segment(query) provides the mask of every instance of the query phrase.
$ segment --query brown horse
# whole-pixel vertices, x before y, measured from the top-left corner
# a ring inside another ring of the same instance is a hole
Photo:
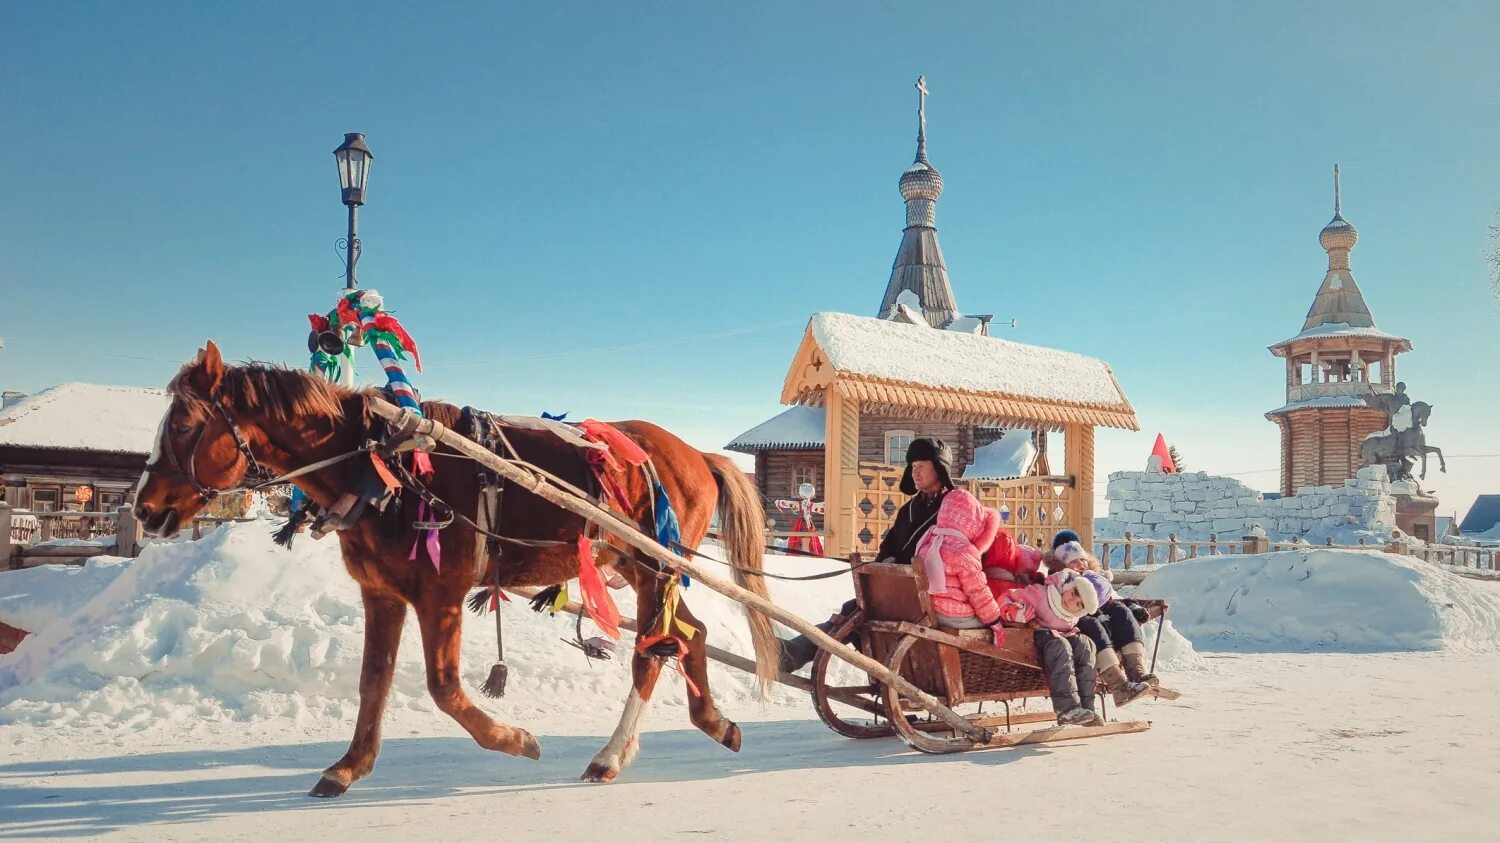
[[[578,574],[577,540],[586,522],[517,487],[506,488],[497,532],[511,538],[557,543],[534,547],[504,546],[498,557],[484,558],[477,532],[457,520],[441,533],[441,573],[425,560],[407,560],[417,534],[411,523],[419,501],[410,490],[404,491],[399,522],[370,511],[338,536],[347,569],[360,586],[365,612],[365,645],[359,689],[360,709],[351,746],[311,790],[312,796],[337,796],[372,770],[379,747],[381,722],[408,604],[416,611],[423,643],[430,695],[484,748],[539,759],[539,743],[525,730],[498,722],[472,704],[460,681],[460,633],[464,598],[478,580],[508,586],[544,586],[565,582]],[[239,487],[254,462],[281,475],[360,448],[373,421],[365,406],[370,394],[341,388],[305,372],[258,364],[226,366],[212,341],[169,384],[172,400],[136,494],[136,514],[150,533],[172,535],[221,490]],[[615,425],[649,454],[680,521],[682,544],[693,548],[704,538],[716,507],[738,584],[765,596],[764,578],[748,573],[760,569],[764,542],[763,511],[750,480],[725,457],[698,452],[667,431],[647,422],[631,421]],[[632,658],[633,686],[615,733],[583,772],[584,781],[612,781],[638,752],[640,724],[663,664],[662,657],[638,653]],[[736,752],[742,737],[737,725],[721,715],[710,696],[704,631],[687,641],[681,665],[700,693],[690,696],[690,721],[715,741]],[[546,432],[508,428],[509,442],[521,458],[584,489],[588,469],[572,446]],[[476,466],[439,447],[430,490],[461,513],[475,514],[480,493]],[[641,629],[659,616],[667,580],[644,555],[618,567],[636,591]],[[313,501],[328,508],[351,486],[357,459],[319,469],[294,480]],[[654,535],[649,484],[639,469],[610,470],[624,497],[623,515]],[[747,610],[762,690],[775,675],[778,647],[769,619]],[[430,401],[422,407],[428,416],[451,427],[460,413],[454,406]],[[702,625],[683,604],[679,617],[703,631]]]

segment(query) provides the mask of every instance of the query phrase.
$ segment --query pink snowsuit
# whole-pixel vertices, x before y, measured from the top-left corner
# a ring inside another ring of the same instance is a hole
[[[1060,589],[1073,581],[1078,575],[1071,571],[1063,570],[1048,576],[1044,583],[1024,586],[1006,591],[998,601],[1007,621],[1018,622],[1035,621],[1039,626],[1065,636],[1072,636],[1077,632],[1076,625],[1081,615],[1070,615],[1062,609]]]
[[[989,548],[1000,528],[998,513],[981,505],[973,494],[956,488],[945,495],[934,524],[919,542],[913,563],[923,565],[935,611],[942,616],[960,619],[977,617],[980,622],[990,626],[1000,619],[1000,610],[986,583],[980,560],[983,552]]]

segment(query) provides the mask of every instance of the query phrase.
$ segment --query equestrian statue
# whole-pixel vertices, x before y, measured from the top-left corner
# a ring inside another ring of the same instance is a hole
[[[1366,405],[1387,414],[1387,429],[1370,435],[1360,446],[1360,455],[1365,465],[1384,465],[1392,482],[1412,479],[1412,467],[1418,458],[1422,464],[1420,478],[1425,480],[1428,454],[1436,454],[1440,462],[1440,470],[1446,473],[1446,464],[1440,449],[1426,444],[1424,429],[1429,420],[1432,406],[1424,401],[1412,402],[1406,393],[1405,383],[1397,383],[1393,393],[1376,392],[1372,386],[1369,394],[1360,396]]]

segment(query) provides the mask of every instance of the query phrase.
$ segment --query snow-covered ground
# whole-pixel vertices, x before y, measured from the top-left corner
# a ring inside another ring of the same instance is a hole
[[[333,543],[300,541],[291,553],[270,545],[266,523],[226,527],[199,542],[151,547],[138,560],[0,574],[0,619],[38,630],[14,654],[0,657],[0,838],[303,839],[365,835],[371,839],[658,840],[682,835],[734,840],[824,840],[872,832],[930,836],[963,809],[985,836],[1146,834],[1164,839],[1438,839],[1487,835],[1500,819],[1497,729],[1484,713],[1500,686],[1500,584],[1459,579],[1430,566],[1376,554],[1237,557],[1167,565],[1140,588],[1173,600],[1173,618],[1205,654],[1167,627],[1160,671],[1182,700],[1137,702],[1128,713],[1154,721],[1151,731],[1071,744],[936,757],[913,754],[894,738],[854,742],[818,724],[805,697],[780,688],[770,704],[753,702],[747,677],[721,668],[711,674],[715,697],[744,730],[743,752],[731,755],[689,725],[681,679],[664,672],[636,762],[612,785],[582,785],[576,779],[613,728],[629,684],[624,662],[589,663],[563,641],[572,623],[506,607],[510,687],[504,700],[475,699],[482,707],[538,735],[544,760],[533,762],[483,751],[427,700],[415,630],[404,640],[379,765],[343,798],[329,802],[305,797],[321,769],[341,756],[352,729],[363,618]],[[718,645],[747,653],[747,637],[738,610],[697,585],[686,596]],[[822,619],[848,595],[843,577],[812,583],[772,583],[773,597],[806,617]],[[472,618],[465,629],[465,684],[477,687],[494,655],[492,625]],[[1325,652],[1329,629],[1367,635],[1351,648],[1403,652]],[[769,556],[772,568],[805,573],[825,563]]]

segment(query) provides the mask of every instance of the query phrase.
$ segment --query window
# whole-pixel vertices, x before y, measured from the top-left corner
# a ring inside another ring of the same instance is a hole
[[[96,499],[97,511],[104,512],[114,512],[123,504],[125,495],[119,492],[100,491]]]
[[[914,432],[907,430],[892,430],[885,433],[885,463],[893,465],[904,465],[907,451],[914,437]]]
[[[52,512],[58,510],[59,494],[59,489],[53,488],[51,489],[33,489],[31,493],[31,509],[35,512]]]
[[[802,484],[810,484],[817,488],[817,473],[815,468],[811,466],[800,466],[793,469],[790,496],[794,499],[800,496],[799,490]]]

